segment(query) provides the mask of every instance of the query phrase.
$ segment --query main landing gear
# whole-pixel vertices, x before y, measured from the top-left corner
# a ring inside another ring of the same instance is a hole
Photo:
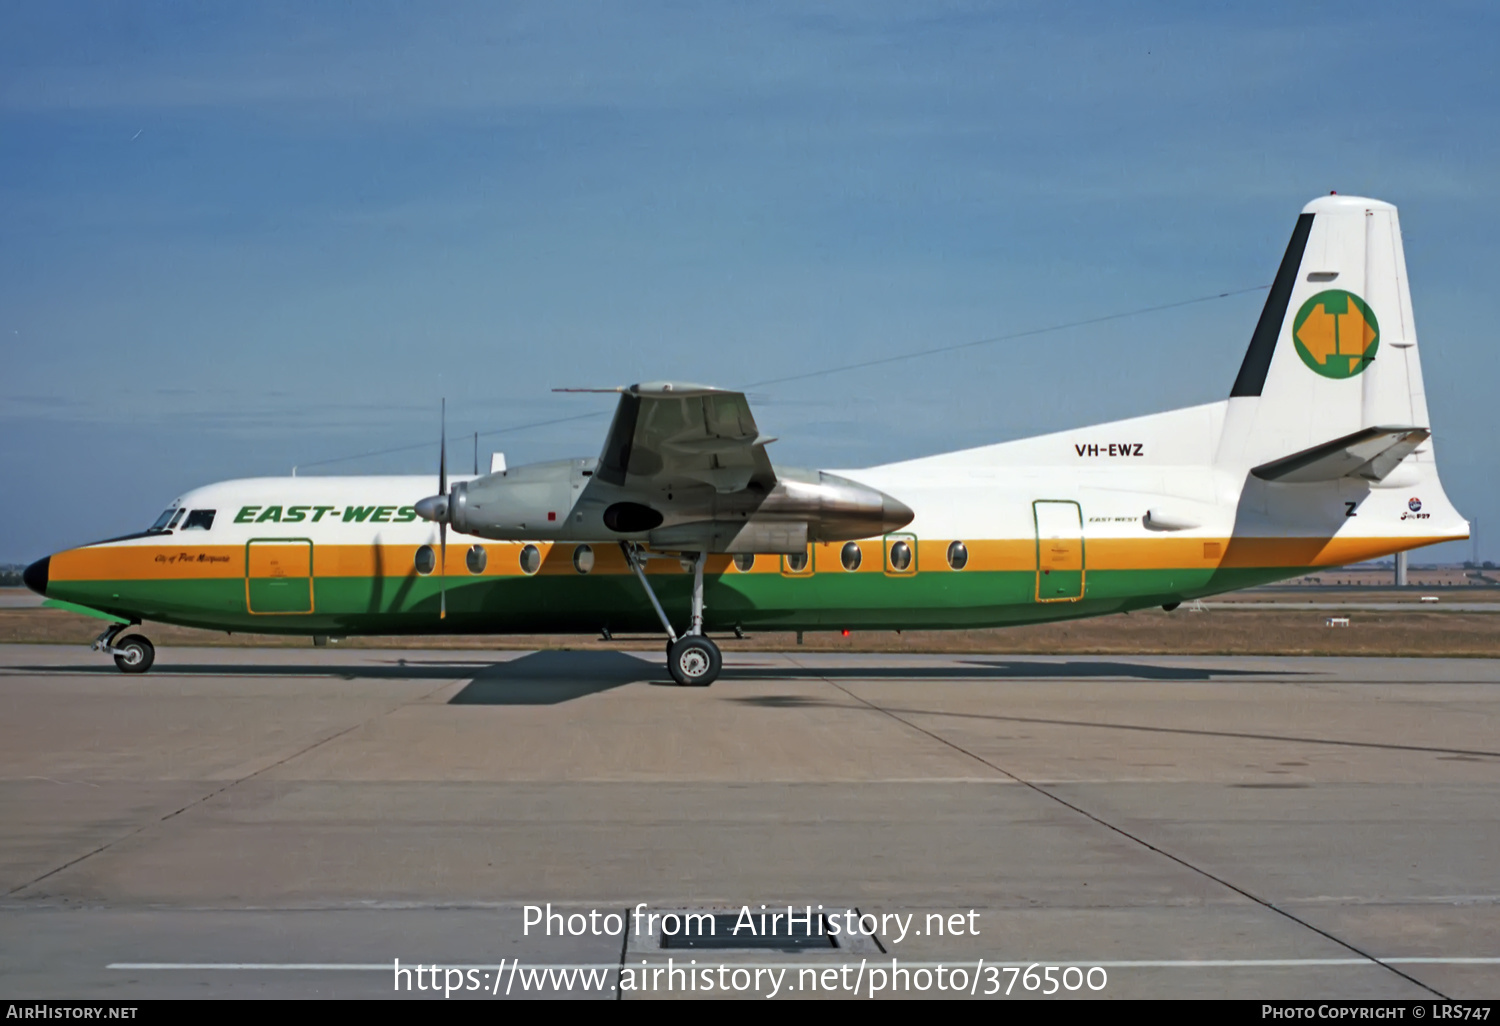
[[[124,673],[140,674],[148,671],[154,663],[155,652],[152,643],[144,636],[137,634],[128,635],[116,642],[119,634],[135,624],[116,623],[111,625],[92,643],[91,650],[104,652],[113,656],[117,667]]]
[[[644,572],[643,564],[648,555],[634,543],[622,542],[621,546],[628,564],[640,581],[667,634],[667,667],[673,678],[682,686],[709,686],[722,670],[722,656],[718,646],[703,633],[703,609],[705,552],[698,552],[694,559],[691,616],[690,626],[683,635],[676,634]]]

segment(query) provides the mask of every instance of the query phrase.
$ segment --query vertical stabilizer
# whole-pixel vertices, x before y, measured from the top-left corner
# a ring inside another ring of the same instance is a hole
[[[1397,212],[1390,203],[1359,197],[1330,195],[1310,202],[1300,216],[1232,390],[1218,456],[1221,466],[1249,468],[1373,427],[1430,428]],[[1411,460],[1432,461],[1430,440]]]

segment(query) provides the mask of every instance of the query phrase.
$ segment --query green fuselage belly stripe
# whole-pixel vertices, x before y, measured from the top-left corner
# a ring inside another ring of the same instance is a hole
[[[439,577],[317,577],[310,582],[313,613],[248,613],[245,578],[111,581],[53,581],[47,595],[128,617],[220,630],[308,634],[571,633],[659,631],[660,627],[636,579],[626,575],[447,578],[447,619],[438,618]],[[820,573],[805,577],[731,573],[705,581],[705,627],[720,632],[737,626],[786,629],[961,629],[1077,618],[1180,601],[1300,575],[1305,567],[1257,568],[1089,570],[1081,601],[1037,603],[1035,571],[940,571],[910,575]],[[690,575],[652,575],[651,582],[674,624],[687,623],[691,581]],[[294,609],[306,608],[300,595]]]

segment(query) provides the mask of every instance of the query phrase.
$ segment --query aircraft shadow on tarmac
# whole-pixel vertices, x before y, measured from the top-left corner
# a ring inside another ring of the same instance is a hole
[[[468,657],[413,659],[397,656],[370,663],[324,664],[268,664],[262,663],[156,664],[153,675],[178,676],[286,678],[334,678],[344,680],[470,680],[448,702],[453,705],[553,705],[634,683],[675,686],[653,654],[615,651],[563,651],[538,651],[501,661]],[[720,682],[833,679],[837,680],[998,681],[1002,680],[1093,679],[1207,681],[1220,677],[1285,677],[1299,672],[1283,669],[1260,671],[1218,667],[1170,666],[1148,662],[999,660],[968,659],[937,666],[823,665],[734,666],[732,655]],[[14,667],[17,672],[114,675],[119,671],[107,664]],[[777,704],[775,698],[737,700]]]
[[[668,678],[663,666],[619,651],[540,651],[504,662],[490,664],[475,674],[471,681],[448,701],[453,705],[543,705],[556,704],[637,682],[662,680]]]
[[[492,664],[476,673],[472,682],[450,700],[450,704],[489,705],[556,704],[628,684],[644,682],[676,687],[651,657],[620,652],[549,651],[533,653],[508,662]],[[926,667],[839,666],[807,667],[788,666],[746,667],[726,665],[720,683],[806,679],[905,679],[971,681],[1050,678],[1121,678],[1139,680],[1207,681],[1217,676],[1288,676],[1288,670],[1259,671],[1097,661],[1056,663],[1018,660],[992,661],[966,660],[957,665]]]

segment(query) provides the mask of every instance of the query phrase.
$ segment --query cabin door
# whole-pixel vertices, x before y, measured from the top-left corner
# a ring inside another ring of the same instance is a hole
[[[1070,501],[1037,501],[1033,503],[1036,534],[1036,602],[1066,602],[1081,600],[1084,590],[1085,565],[1081,510],[1078,503]]]
[[[304,539],[251,540],[247,545],[246,574],[247,611],[252,614],[305,614],[313,612],[312,541]]]

